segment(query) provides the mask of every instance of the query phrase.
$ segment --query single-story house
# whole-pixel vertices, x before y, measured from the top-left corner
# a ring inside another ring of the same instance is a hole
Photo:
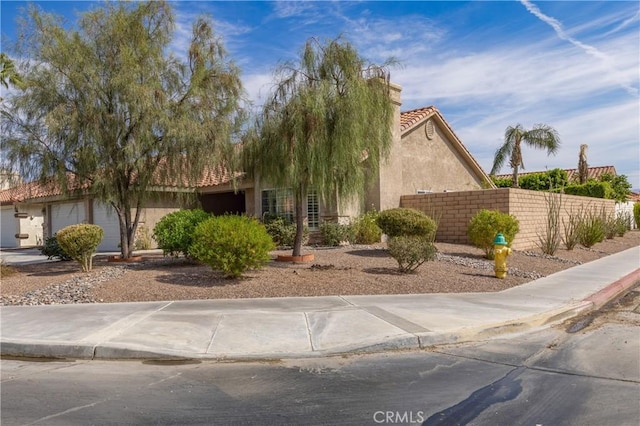
[[[587,167],[587,179],[593,179],[598,180],[601,176],[606,174],[614,176],[618,176],[616,170],[614,166],[599,166],[595,167]],[[579,178],[579,172],[577,168],[571,168],[569,169],[563,169],[567,174],[567,178],[568,182],[578,182]],[[520,177],[538,173],[543,173],[546,171],[529,171],[527,172],[519,172],[518,175]],[[504,174],[496,175],[496,177],[501,179],[505,178],[512,179],[512,173],[508,174]]]
[[[422,193],[471,190],[496,187],[455,133],[438,109],[432,106],[401,112],[401,87],[391,84],[391,99],[395,107],[393,122],[393,142],[389,158],[367,184],[362,196],[353,200],[333,200],[323,204],[315,193],[308,194],[306,206],[307,224],[311,230],[317,229],[323,220],[345,221],[370,209],[380,211],[399,206],[401,195]],[[99,251],[118,251],[119,229],[117,216],[111,207],[95,200],[87,189],[81,190],[72,198],[65,197],[60,190],[53,186],[45,187],[37,183],[29,183],[0,191],[2,247],[21,247],[41,244],[45,237],[53,235],[64,226],[77,223],[94,223],[104,227],[105,237]],[[231,175],[221,167],[214,167],[195,187],[203,209],[214,214],[241,213],[262,217],[267,213],[277,214],[294,217],[293,195],[289,189],[273,187],[256,179],[245,179],[233,185]],[[177,202],[159,198],[147,205],[142,213],[140,224],[150,232],[161,217],[180,208]],[[161,191],[172,191],[165,187]]]

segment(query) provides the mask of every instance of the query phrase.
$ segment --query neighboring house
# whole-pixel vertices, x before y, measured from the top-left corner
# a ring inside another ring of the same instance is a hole
[[[400,206],[400,196],[421,193],[471,190],[496,187],[466,148],[439,111],[433,106],[401,112],[401,87],[391,84],[391,97],[395,107],[393,122],[393,142],[388,160],[381,165],[377,174],[371,176],[361,197],[351,200],[327,200],[323,203],[314,192],[308,193],[306,207],[307,225],[315,231],[323,220],[344,222],[368,210],[374,209],[380,211]],[[111,206],[103,204],[92,198],[89,192],[78,190],[75,197],[65,197],[59,188],[31,182],[0,192],[0,205],[2,209],[2,247],[31,246],[40,244],[46,236],[51,236],[64,226],[77,223],[94,223],[102,226],[105,232],[104,242],[98,248],[102,251],[118,251],[119,227],[117,217]],[[222,167],[216,167],[206,173],[195,187],[204,210],[218,215],[226,213],[242,213],[262,217],[267,213],[283,215],[293,219],[294,209],[292,192],[285,188],[276,188],[257,180],[244,179],[232,184],[230,173]],[[161,217],[181,207],[168,197],[160,197],[148,204],[142,213],[140,225],[150,232]],[[173,191],[174,187],[153,188],[159,193]],[[21,218],[14,217],[17,212]]]
[[[591,179],[598,180],[602,175],[607,174],[614,176],[618,176],[616,170],[614,166],[602,166],[598,167],[588,167],[587,172],[587,179]],[[568,181],[573,183],[578,182],[579,178],[579,173],[577,167],[572,169],[562,169],[567,173],[567,177]],[[520,177],[537,173],[543,173],[546,171],[533,171],[531,172],[519,172],[518,175]],[[512,179],[512,173],[504,174],[496,175],[496,178],[507,178]]]

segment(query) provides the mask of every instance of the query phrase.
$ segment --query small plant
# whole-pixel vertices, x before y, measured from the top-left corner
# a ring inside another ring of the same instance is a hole
[[[263,222],[266,230],[273,240],[277,247],[293,247],[296,231],[296,224],[284,216],[265,214],[263,218]],[[305,226],[303,230],[303,245],[308,241],[309,233],[309,229]]]
[[[41,254],[46,256],[50,260],[56,258],[63,261],[69,261],[73,259],[61,248],[55,234],[54,236],[46,238],[44,245],[40,249]]]
[[[193,243],[189,250],[192,256],[201,262],[210,266],[215,270],[221,270],[228,278],[238,278],[248,269],[260,268],[270,260],[269,252],[275,248],[274,242],[262,224],[255,219],[245,216],[226,215],[224,216],[212,217],[201,223],[196,227],[193,237]]]
[[[158,247],[162,249],[164,254],[168,254],[176,257],[182,254],[186,257],[190,257],[189,249],[192,243],[193,234],[197,225],[211,217],[209,214],[200,209],[194,209],[192,210],[181,210],[170,213],[161,218],[154,228],[153,233],[153,237],[158,243]]]
[[[437,255],[437,249],[433,243],[427,238],[420,236],[397,236],[389,239],[387,244],[389,253],[398,263],[399,269],[402,273],[407,273],[415,271],[421,265],[425,262],[435,260]]]
[[[547,221],[544,234],[538,234],[538,246],[544,254],[554,255],[558,248],[561,240],[560,231],[560,215],[562,200],[561,195],[549,194],[545,194],[545,199],[547,207]]]
[[[630,212],[626,211],[621,211],[616,214],[615,223],[616,235],[622,237],[624,236],[626,232],[630,230],[633,219]]]
[[[507,241],[509,248],[519,231],[519,223],[515,216],[497,211],[487,210],[480,210],[470,221],[467,230],[467,234],[472,244],[485,252],[486,258],[493,260],[495,256],[494,253],[494,241],[495,237],[498,233],[502,233]]]
[[[578,228],[578,238],[579,244],[587,248],[589,248],[605,239],[605,224],[602,216],[592,211],[584,215]]]
[[[433,240],[435,236],[437,225],[435,221],[419,210],[408,208],[395,208],[383,211],[378,216],[376,222],[384,234],[389,237],[404,236],[423,236]]]
[[[581,221],[582,221],[582,217],[581,213],[577,213],[569,212],[567,221],[563,220],[563,230],[562,241],[565,246],[566,250],[573,250],[579,242],[579,234],[578,234]]]
[[[98,246],[102,240],[104,235],[104,231],[100,226],[91,224],[78,224],[62,228],[56,235],[60,247],[74,260],[80,263],[83,272],[88,272],[92,270],[92,260]]]
[[[338,246],[344,243],[349,243],[355,240],[355,234],[353,225],[343,224],[335,222],[323,221],[320,225],[320,232],[324,244],[328,246]]]
[[[635,202],[633,206],[633,215],[636,227],[636,228],[640,228],[640,202]]]
[[[150,250],[152,246],[152,239],[148,227],[142,225],[137,228],[135,241],[134,246],[134,250]]]
[[[5,278],[7,278],[17,273],[17,270],[13,267],[9,265],[7,265],[4,259],[0,259],[0,277]]]
[[[372,244],[381,242],[382,231],[376,222],[378,215],[377,211],[370,211],[357,218],[353,224],[355,232],[355,244]]]
[[[608,239],[613,239],[617,234],[617,225],[618,227],[616,216],[612,213],[607,212],[603,209],[601,213],[601,217],[604,228],[605,238]]]

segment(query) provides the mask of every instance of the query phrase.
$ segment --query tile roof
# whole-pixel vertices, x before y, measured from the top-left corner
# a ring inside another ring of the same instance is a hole
[[[433,106],[429,106],[408,111],[400,113],[400,120],[401,134],[407,130],[422,121],[436,112],[440,112]]]
[[[587,170],[587,179],[597,179],[605,173],[610,174],[617,176],[616,170],[614,166],[600,166],[596,167],[589,167]],[[567,172],[568,181],[570,182],[578,180],[578,171],[576,167],[572,169],[562,169]],[[529,175],[535,173],[540,173],[545,171],[532,171],[530,172],[519,172],[519,177]],[[512,173],[507,174],[501,174],[495,176],[498,178],[512,178]]]
[[[29,200],[35,200],[39,198],[58,196],[63,194],[62,188],[52,182],[43,183],[39,181],[26,182],[8,189],[0,191],[0,205],[6,205]],[[207,169],[196,183],[194,187],[199,188],[222,185],[231,182],[232,174],[228,169],[222,166]],[[152,185],[156,186],[171,187],[183,187],[187,185],[185,180],[179,184],[175,178],[173,181],[161,184],[159,180],[160,172],[154,173],[155,181]],[[81,189],[80,186],[72,184],[76,180],[70,175],[70,191]],[[242,177],[243,173],[237,172],[232,175],[236,178]],[[89,185],[82,185],[86,189]]]

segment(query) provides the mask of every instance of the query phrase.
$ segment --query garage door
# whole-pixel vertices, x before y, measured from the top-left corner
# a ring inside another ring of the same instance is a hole
[[[15,237],[17,220],[14,216],[14,209],[11,205],[10,207],[6,207],[0,208],[0,231],[1,235],[0,240],[0,247],[6,248],[15,247],[17,246],[17,241]]]
[[[93,223],[102,227],[104,232],[104,237],[101,244],[98,247],[98,251],[120,251],[118,246],[120,242],[119,225],[117,214],[111,205],[100,203],[94,200],[93,209]]]
[[[73,202],[51,205],[51,233],[52,235],[56,233],[61,229],[67,226],[81,223],[85,223],[86,219],[85,211],[83,201]]]

